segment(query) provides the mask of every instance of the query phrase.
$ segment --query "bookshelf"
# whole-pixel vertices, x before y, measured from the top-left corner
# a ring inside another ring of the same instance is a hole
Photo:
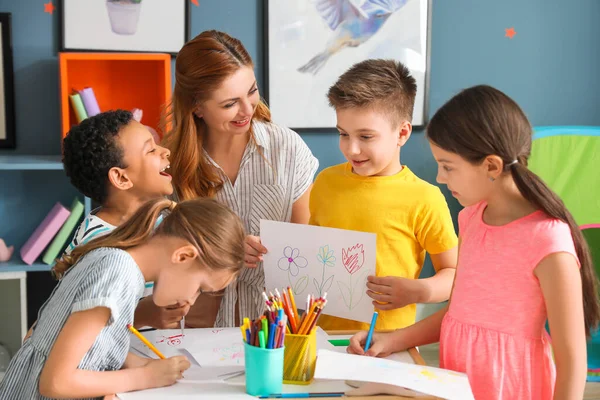
[[[92,87],[101,112],[118,108],[129,110],[136,108],[143,110],[142,124],[153,127],[159,133],[158,127],[163,106],[169,101],[172,92],[171,81],[171,58],[170,54],[138,53],[68,53],[59,53],[60,91],[62,138],[66,135],[71,126],[77,123],[75,115],[69,103],[69,95],[75,90],[80,90],[86,87]]]
[[[0,219],[14,223],[0,224],[0,236],[10,245],[14,245],[15,249],[11,260],[0,263],[0,304],[18,304],[18,307],[0,307],[0,320],[5,328],[0,332],[0,342],[6,345],[12,355],[17,351],[29,325],[28,314],[28,280],[36,281],[42,277],[38,274],[47,275],[45,279],[50,280],[49,273],[52,266],[44,263],[39,259],[31,265],[25,264],[20,257],[19,250],[29,236],[57,201],[68,207],[74,197],[79,195],[84,202],[86,215],[91,209],[91,200],[79,194],[70,185],[64,173],[60,155],[29,155],[2,153],[0,157],[0,179],[10,190],[0,192]]]
[[[44,156],[46,155],[39,156],[17,155],[0,155],[0,170],[13,170],[17,171],[30,170],[63,170],[63,166],[61,160],[61,156]]]

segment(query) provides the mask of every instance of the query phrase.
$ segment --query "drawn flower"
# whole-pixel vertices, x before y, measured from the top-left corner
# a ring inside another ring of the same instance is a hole
[[[293,276],[297,276],[299,272],[299,268],[304,268],[307,266],[308,262],[306,258],[299,255],[301,250],[287,246],[283,249],[283,257],[280,258],[278,262],[278,266],[281,270],[288,271]]]
[[[337,258],[333,255],[334,251],[329,249],[328,245],[319,248],[319,252],[317,256],[318,260],[324,265],[328,266],[329,267],[334,267],[336,259]]]
[[[356,244],[356,245],[347,249],[342,249],[342,262],[347,271],[352,275],[359,270],[363,266],[364,262],[364,249],[362,244]]]

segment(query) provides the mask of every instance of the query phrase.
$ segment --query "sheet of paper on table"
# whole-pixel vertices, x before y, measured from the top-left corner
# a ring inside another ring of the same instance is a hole
[[[215,329],[186,329],[184,338],[179,330],[159,330],[143,332],[143,335],[167,357],[179,355],[186,355],[194,365],[185,372],[183,379],[173,386],[137,392],[119,394],[119,399],[128,400],[169,398],[182,399],[247,399],[254,398],[245,394],[244,357],[243,345],[239,328],[229,328]],[[283,393],[330,392],[348,391],[352,389],[343,378],[338,380],[324,379],[316,379],[309,385],[284,385]],[[328,340],[334,337],[317,327],[317,349],[345,353],[346,347],[334,347]],[[136,338],[131,336],[132,348],[138,353],[148,357],[157,358],[155,354]],[[400,352],[389,357],[389,359],[414,363],[408,352]],[[359,390],[381,390],[381,387],[363,386]]]
[[[166,357],[170,357],[183,354],[202,367],[211,366],[238,366],[243,367],[244,361],[243,343],[240,328],[208,328],[204,329],[185,329],[185,335],[181,336],[181,329],[147,331],[142,334]],[[153,358],[158,357],[138,339],[131,335],[131,347],[140,353]]]
[[[321,379],[342,380],[381,383],[406,388],[421,393],[440,397],[451,400],[467,400],[474,399],[467,376],[463,374],[437,368],[371,357],[360,356],[325,350],[319,350],[315,378]]]

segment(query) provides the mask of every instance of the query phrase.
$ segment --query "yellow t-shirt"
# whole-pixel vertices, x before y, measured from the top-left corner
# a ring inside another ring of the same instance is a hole
[[[397,175],[364,177],[353,173],[351,164],[345,163],[324,169],[316,178],[310,197],[310,224],[320,226],[376,233],[376,276],[395,276],[418,279],[423,265],[426,253],[438,254],[456,247],[458,241],[446,201],[439,188],[420,179],[406,165]],[[416,316],[416,303],[399,309],[380,311],[376,326],[377,330],[400,328],[414,324]],[[318,325],[327,330],[360,330],[368,329],[368,324],[322,314]],[[330,290],[337,290],[334,285]]]

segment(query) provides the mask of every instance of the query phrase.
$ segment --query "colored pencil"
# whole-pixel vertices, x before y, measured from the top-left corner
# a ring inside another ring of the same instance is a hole
[[[374,311],[374,312],[371,323],[368,333],[365,345],[365,347],[364,352],[368,351],[369,348],[371,343],[373,333],[378,315],[378,311]]]
[[[127,327],[132,333],[136,336],[161,359],[165,359],[165,356],[153,345],[143,336],[142,336],[137,329],[130,324],[128,324]]]

